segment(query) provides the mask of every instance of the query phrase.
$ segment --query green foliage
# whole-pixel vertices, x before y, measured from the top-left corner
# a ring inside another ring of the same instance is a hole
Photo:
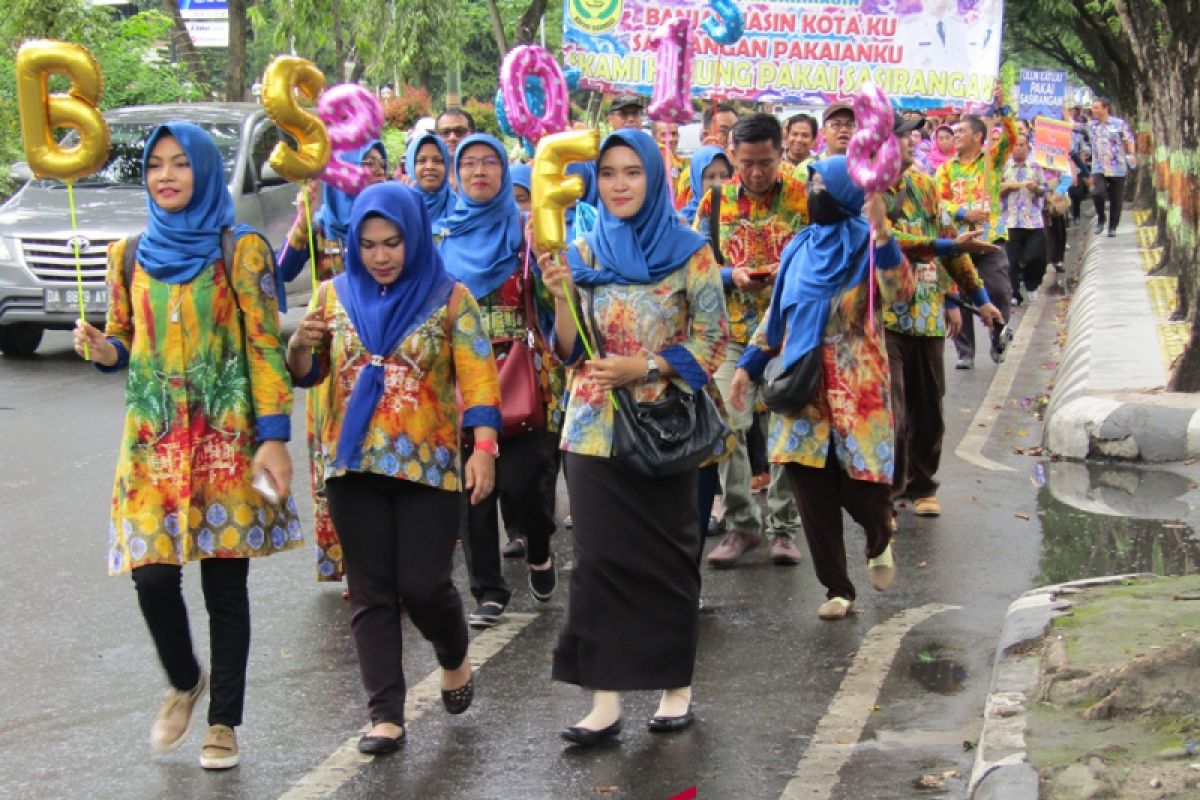
[[[477,131],[490,134],[498,138],[502,137],[496,115],[495,107],[493,103],[479,100],[471,96],[464,102],[464,108],[472,117],[475,121]]]
[[[385,125],[381,136],[381,140],[387,153],[389,170],[393,171],[402,163],[406,148],[406,130]]]
[[[404,85],[397,96],[392,97],[384,103],[385,123],[391,127],[406,131],[422,117],[431,115],[433,107],[433,102],[428,91],[422,88]]]

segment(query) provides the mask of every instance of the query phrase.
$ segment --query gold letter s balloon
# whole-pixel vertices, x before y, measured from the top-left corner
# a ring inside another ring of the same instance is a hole
[[[532,225],[535,246],[542,252],[558,252],[566,246],[565,210],[583,196],[584,180],[578,176],[567,176],[565,171],[568,163],[593,160],[599,157],[600,135],[596,129],[564,132],[543,137],[538,144],[532,171]]]
[[[108,126],[97,106],[104,85],[99,67],[91,52],[79,45],[53,40],[34,40],[23,44],[16,55],[15,66],[18,101],[26,158],[34,175],[69,181],[92,174],[104,164],[109,154],[110,134]],[[49,95],[48,90],[49,76],[55,73],[67,74],[72,84],[68,93]],[[80,140],[74,147],[63,148],[55,138],[54,131],[63,127],[76,129]]]
[[[278,56],[268,65],[263,78],[261,100],[265,110],[277,125],[297,141],[299,149],[294,149],[285,142],[277,144],[269,159],[271,167],[289,181],[298,182],[317,177],[325,167],[330,157],[330,141],[324,124],[315,113],[301,108],[292,89],[298,89],[310,100],[315,101],[325,84],[325,77],[310,61],[294,56]]]

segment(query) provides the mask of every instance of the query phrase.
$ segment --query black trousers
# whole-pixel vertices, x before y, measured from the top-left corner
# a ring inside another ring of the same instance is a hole
[[[209,618],[211,665],[208,723],[237,727],[242,721],[251,627],[247,585],[249,560],[242,558],[209,558],[200,561],[201,583]],[[132,574],[141,610],[170,683],[176,690],[191,690],[199,682],[201,669],[193,650],[188,617],[181,586],[182,568],[174,565],[154,564],[133,569]]]
[[[1065,215],[1053,213],[1047,213],[1044,217],[1046,223],[1047,249],[1047,263],[1054,265],[1061,265],[1065,259],[1065,254],[1067,239],[1066,219]]]
[[[1047,266],[1047,237],[1044,229],[1009,228],[1006,249],[1009,266],[1012,289],[1015,296],[1023,287],[1026,292],[1037,290],[1044,278]]]
[[[1101,226],[1107,224],[1108,231],[1115,231],[1119,225],[1123,207],[1126,177],[1122,176],[1118,177],[1104,176],[1098,173],[1093,173],[1092,178],[1093,183],[1092,194],[1097,216],[1097,224]],[[1106,215],[1106,203],[1109,208]]]
[[[351,624],[372,723],[389,722],[403,725],[406,687],[403,671],[401,603],[419,632],[433,645],[439,665],[446,669],[458,669],[467,654],[467,629],[461,599],[451,577],[462,495],[412,482],[375,474],[352,473],[326,481],[331,516],[341,541],[350,593]]]
[[[496,464],[496,490],[479,504],[467,507],[467,535],[464,539],[464,549],[472,594],[477,602],[495,601],[507,605],[512,593],[501,572],[498,505],[502,496],[506,501],[506,520],[515,524],[527,541],[527,564],[541,564],[550,558],[550,539],[556,528],[551,503],[546,497],[548,482],[546,475],[553,468],[557,438],[543,430],[505,439],[500,442],[500,457]],[[464,450],[464,460],[474,451],[468,445]]]
[[[889,485],[851,479],[840,465],[831,447],[823,469],[795,464],[786,464],[786,471],[792,485],[817,578],[827,590],[827,598],[842,597],[853,601],[857,595],[848,574],[842,516],[843,507],[866,533],[866,559],[881,555],[891,540],[892,505]]]
[[[943,398],[945,393],[944,338],[914,336],[887,330],[886,340],[891,378],[892,409],[895,422],[895,454],[892,498],[908,497],[920,499],[935,496],[940,483],[935,478],[939,468],[944,433]]]
[[[980,254],[972,254],[971,258],[992,302],[1000,311],[1006,323],[1010,317],[1010,307],[1013,289],[1010,277],[1007,257],[1004,250]],[[956,349],[960,357],[975,357],[975,315],[964,315],[962,329],[954,339]],[[1001,241],[996,243],[1003,247],[1005,242]]]
[[[1074,222],[1079,222],[1081,217],[1082,209],[1082,204],[1088,195],[1089,191],[1085,181],[1082,178],[1069,188],[1068,195],[1071,201],[1071,217]]]

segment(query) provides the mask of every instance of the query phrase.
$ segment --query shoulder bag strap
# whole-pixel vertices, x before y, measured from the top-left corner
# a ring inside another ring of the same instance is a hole
[[[234,281],[235,243],[234,231],[232,227],[227,226],[222,228],[220,236],[223,270],[228,285],[231,291],[239,312],[244,314],[236,285]]]
[[[139,234],[126,238],[122,261],[122,273],[126,292],[130,292],[134,274],[136,259],[136,255],[142,234]]]
[[[721,205],[723,194],[721,185],[717,184],[710,188],[709,196],[710,206],[708,218],[709,226],[710,241],[714,257],[718,265],[724,266],[726,262],[721,251],[720,236],[720,219]]]

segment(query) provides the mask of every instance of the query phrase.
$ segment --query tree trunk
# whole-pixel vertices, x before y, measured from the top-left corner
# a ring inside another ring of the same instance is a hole
[[[492,26],[494,36],[497,46],[501,62],[507,54],[509,49],[501,15],[496,0],[486,0],[487,7]]]
[[[515,39],[515,44],[535,44],[539,28],[547,6],[547,0],[531,0],[517,24]]]
[[[228,62],[226,74],[226,100],[232,102],[244,101],[246,89],[246,43],[248,29],[246,0],[228,0],[229,30],[228,53]]]
[[[172,22],[171,37],[179,58],[184,63],[194,82],[203,87],[208,86],[208,79],[206,75],[200,58],[180,14],[177,0],[162,0],[162,8]]]

